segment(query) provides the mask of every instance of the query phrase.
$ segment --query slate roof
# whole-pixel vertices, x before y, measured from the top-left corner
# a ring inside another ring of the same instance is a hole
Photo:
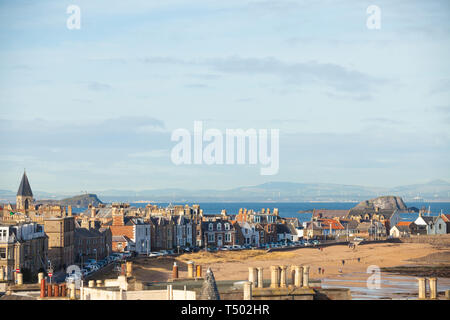
[[[17,194],[17,196],[31,196],[32,198],[33,194],[28,180],[26,173],[24,172],[19,188]]]
[[[316,217],[329,218],[340,217],[344,217],[348,214],[349,210],[340,210],[322,209],[314,209],[313,212],[313,216]]]
[[[76,235],[81,237],[88,238],[95,238],[103,235],[98,231],[99,230],[94,229],[78,228],[78,227],[74,229]]]
[[[433,217],[429,216],[422,216],[422,219],[429,225],[433,223]]]
[[[291,231],[289,227],[285,224],[276,224],[276,229],[277,233],[291,233]]]
[[[346,230],[348,225],[348,229],[351,230],[356,229],[359,223],[355,220],[341,220],[339,221],[344,228]]]
[[[352,208],[349,212],[347,216],[349,217],[354,216],[363,216],[367,214],[369,214],[370,217],[375,214],[379,215],[383,215],[385,219],[390,219],[393,214],[398,210],[394,209],[381,209],[377,211],[373,209],[361,208]]]

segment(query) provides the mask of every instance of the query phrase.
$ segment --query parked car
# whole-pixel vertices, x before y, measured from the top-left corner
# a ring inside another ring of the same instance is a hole
[[[148,256],[151,257],[155,257],[164,255],[160,252],[150,252]]]

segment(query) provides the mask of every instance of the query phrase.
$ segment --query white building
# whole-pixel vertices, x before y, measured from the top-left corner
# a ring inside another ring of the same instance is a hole
[[[245,240],[244,241],[246,245],[259,246],[260,240],[260,238],[259,231],[257,231],[254,224],[251,224],[247,222],[238,222],[242,232],[242,234]]]
[[[447,232],[447,225],[442,216],[436,216],[438,217],[433,217],[432,224],[430,224],[430,229],[429,227],[430,233],[427,234],[446,234]]]

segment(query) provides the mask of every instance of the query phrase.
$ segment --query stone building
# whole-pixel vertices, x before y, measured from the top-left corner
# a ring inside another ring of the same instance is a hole
[[[174,248],[174,233],[175,223],[173,219],[169,217],[160,216],[158,217],[152,217],[148,220],[151,227],[152,241],[151,250],[170,250]]]
[[[138,254],[142,254],[147,253],[151,251],[151,226],[144,218],[128,217],[124,217],[124,209],[113,208],[112,215],[112,221],[102,226],[110,228],[113,237],[120,236],[125,236],[133,242],[132,251]]]
[[[44,231],[43,226],[36,223],[21,223],[19,224],[0,224],[0,281],[5,280],[13,281],[15,278],[15,270],[18,268],[24,277],[24,281],[33,281],[37,278],[37,274],[42,270],[46,270],[46,266],[48,249],[48,239]]]
[[[36,202],[33,198],[33,193],[26,173],[24,171],[16,196],[16,204],[6,204],[0,212],[0,217],[2,221],[10,223],[19,222],[26,222],[33,221],[42,224],[45,219],[55,217],[66,217],[66,208],[63,206],[39,203]]]
[[[74,217],[56,217],[52,218],[44,219],[44,224],[45,232],[48,237],[48,258],[51,262],[52,266],[54,270],[66,269],[70,265],[74,264],[74,240],[75,224]]]
[[[76,221],[74,234],[75,238],[74,244],[75,258],[75,263],[81,263],[89,259],[102,260],[108,256],[112,251],[112,236],[110,228],[99,228],[98,226],[92,225],[89,227],[83,227]]]
[[[223,220],[219,219],[216,219],[212,221],[202,221],[201,225],[203,236],[204,238],[201,245],[216,247],[222,247],[226,245],[232,245],[237,244],[237,231],[235,227],[235,223],[231,223],[234,221]]]

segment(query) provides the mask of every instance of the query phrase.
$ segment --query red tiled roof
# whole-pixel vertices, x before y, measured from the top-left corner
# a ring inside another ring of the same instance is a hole
[[[397,223],[397,226],[408,226],[413,222],[409,221],[401,221]]]
[[[344,228],[339,222],[333,219],[319,219],[324,229],[330,228],[330,224],[331,226],[331,228],[337,230],[343,230]]]

